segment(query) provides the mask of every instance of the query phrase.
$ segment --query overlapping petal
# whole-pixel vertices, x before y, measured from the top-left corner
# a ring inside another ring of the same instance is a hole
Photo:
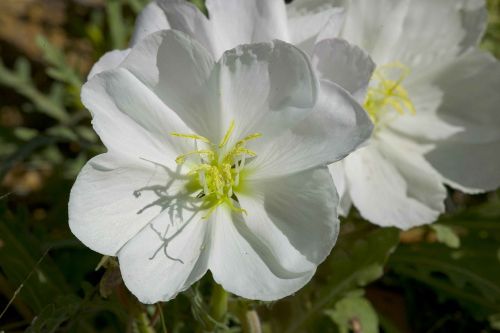
[[[150,304],[171,299],[180,292],[186,289],[199,278],[196,273],[199,269],[204,273],[207,268],[207,260],[203,253],[208,250],[204,247],[209,240],[207,231],[210,227],[211,221],[202,219],[203,213],[191,210],[188,203],[179,198],[176,203],[169,207],[165,212],[142,229],[135,237],[125,244],[118,253],[121,272],[125,284],[141,302]],[[172,213],[167,212],[172,209]]]
[[[222,115],[225,130],[233,120],[235,124],[233,139],[237,140],[257,132],[263,135],[263,140],[267,140],[292,127],[309,114],[316,102],[318,85],[316,78],[308,60],[307,56],[291,45],[280,41],[240,46],[225,53],[213,74],[213,85],[217,84],[216,89],[213,93],[219,95],[220,101],[219,109]]]
[[[137,77],[140,82],[157,96],[167,106],[173,111],[193,130],[199,134],[206,136],[219,130],[219,118],[215,97],[207,92],[207,84],[215,63],[213,58],[207,50],[195,40],[180,32],[173,30],[166,30],[150,34],[135,46],[121,66]],[[143,59],[150,59],[146,64]],[[165,132],[166,136],[172,132]]]
[[[334,3],[327,1],[296,0],[287,6],[288,26],[291,42],[296,45],[309,54],[312,54],[315,44],[321,40],[338,37],[340,31],[344,20],[344,12],[343,8],[335,6]]]
[[[450,184],[467,192],[477,192],[496,189],[500,184],[500,160],[498,152],[500,141],[500,94],[500,63],[490,55],[479,51],[475,51],[463,56],[440,73],[434,82],[443,93],[443,101],[437,113],[441,121],[461,129],[462,130],[446,139],[438,141],[436,149],[430,152],[426,156],[431,163],[447,180]]]
[[[95,75],[107,70],[113,69],[119,66],[128,55],[131,49],[127,49],[125,50],[117,50],[111,51],[105,54],[93,65],[87,79],[91,79]]]
[[[359,146],[371,136],[373,124],[364,110],[353,98],[350,94],[336,84],[326,81],[322,81],[319,99],[311,114],[294,127],[264,146],[257,148],[258,155],[251,165],[256,171],[250,176],[256,179],[260,178],[264,179],[301,171],[319,165],[327,165],[343,158]]]
[[[345,169],[351,198],[363,217],[376,224],[383,226],[395,226],[401,229],[408,229],[416,226],[433,222],[444,209],[443,202],[446,196],[446,191],[441,182],[440,177],[423,157],[418,147],[409,143],[402,145],[400,141],[387,140],[381,141],[373,141],[367,146],[362,148],[345,159]]]
[[[312,57],[312,63],[318,75],[321,79],[336,83],[353,95],[353,96],[361,105],[364,101],[366,93],[375,65],[368,54],[355,45],[350,44],[344,40],[336,38],[324,40],[316,44],[314,50]]]
[[[69,224],[72,231],[84,244],[94,250],[103,254],[114,256],[122,246],[153,220],[162,213],[162,205],[166,205],[168,201],[162,201],[156,189],[166,194],[170,194],[177,192],[179,184],[173,181],[172,172],[165,167],[143,160],[133,160],[119,154],[106,153],[93,158],[84,167],[80,172],[71,192],[69,204]]]
[[[212,25],[214,29],[214,33],[218,36],[219,46],[219,56],[224,51],[232,48],[238,45],[259,42],[268,42],[275,39],[279,39],[285,41],[289,41],[287,26],[285,5],[283,1],[279,0],[244,0],[246,1],[207,0],[206,5]]]
[[[331,175],[333,179],[339,196],[339,204],[338,211],[340,215],[344,216],[348,215],[352,205],[352,200],[349,191],[344,163],[343,161],[339,161],[331,164],[328,167]]]
[[[173,139],[167,133],[176,132],[187,132],[188,128],[177,115],[173,112],[150,90],[130,72],[123,68],[119,68],[104,72],[95,76],[82,87],[82,101],[92,114],[92,123],[95,130],[109,151],[119,152],[124,155],[136,160],[141,158],[160,163],[175,169],[175,163],[172,163],[177,155],[187,148]]]
[[[353,0],[346,3],[346,23],[341,33],[342,37],[368,51],[378,65],[398,61],[410,67],[425,71],[437,63],[451,59],[470,47],[476,45],[484,30],[485,24],[485,9],[483,0],[452,0],[436,1],[430,0],[414,1],[406,0],[402,1],[386,0],[375,1],[365,0]]]
[[[232,214],[220,209],[214,229],[210,267],[215,280],[222,284],[226,290],[250,299],[275,300],[283,297],[297,290],[310,280],[315,271],[316,265],[323,261],[334,245],[338,232],[338,223],[336,211],[337,196],[330,176],[326,168],[321,168],[264,183],[253,184],[251,195],[240,195],[240,205],[252,213],[247,216]]]
[[[210,51],[217,59],[222,56],[223,52],[241,44],[256,42],[268,42],[274,39],[289,41],[285,4],[278,0],[262,0],[228,1],[211,0],[206,2],[209,19],[192,4],[184,0],[157,0],[146,7],[141,13],[137,21],[132,43],[136,43],[149,34],[160,30],[169,29],[179,30],[195,39]]]

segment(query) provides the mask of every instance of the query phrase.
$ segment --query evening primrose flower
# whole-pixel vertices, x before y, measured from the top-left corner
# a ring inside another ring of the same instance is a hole
[[[368,145],[350,156],[343,162],[334,164],[331,168],[346,212],[351,200],[365,218],[379,225],[406,228],[432,222],[444,211],[445,184],[468,193],[475,193],[496,189],[500,184],[500,157],[498,148],[500,144],[500,65],[490,54],[476,49],[486,26],[485,2],[481,0],[402,0],[397,2],[382,0],[345,0],[345,21],[339,35],[367,51],[377,64],[367,95],[360,99],[375,124],[374,133]],[[317,2],[318,7],[333,3],[325,0]]]
[[[135,44],[116,68],[94,74],[82,88],[82,101],[92,114],[94,128],[109,151],[90,160],[81,171],[72,189],[69,205],[70,229],[85,245],[104,255],[117,256],[125,285],[145,304],[173,298],[177,293],[188,288],[210,270],[215,280],[230,292],[250,299],[275,300],[295,292],[311,279],[318,264],[324,260],[335,243],[338,232],[337,206],[338,198],[327,164],[346,156],[370,135],[352,119],[362,112],[359,105],[345,90],[334,84],[328,85],[328,98],[318,88],[317,79],[305,54],[289,44],[278,41],[240,46],[225,52],[218,62],[201,44],[180,32],[168,30],[151,33]],[[332,107],[337,117],[330,117]]]

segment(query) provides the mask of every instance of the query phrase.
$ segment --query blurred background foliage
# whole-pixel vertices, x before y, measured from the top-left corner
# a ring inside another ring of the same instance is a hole
[[[274,303],[251,302],[229,295],[227,312],[211,308],[211,300],[218,294],[209,275],[171,302],[146,306],[141,304],[124,288],[115,259],[101,260],[101,256],[84,247],[69,231],[67,223],[67,204],[70,188],[79,170],[88,159],[104,150],[90,125],[90,116],[79,100],[80,89],[91,66],[105,51],[125,47],[132,30],[135,17],[148,0],[0,0],[0,332],[205,332],[324,332],[385,333],[490,332],[500,329],[500,201],[498,193],[469,196],[450,190],[447,202],[448,213],[434,225],[401,232],[394,229],[380,229],[362,221],[355,212],[343,221],[338,243],[311,283],[295,295]],[[489,25],[482,47],[500,57],[500,0],[489,0]],[[203,8],[203,0],[192,1]]]

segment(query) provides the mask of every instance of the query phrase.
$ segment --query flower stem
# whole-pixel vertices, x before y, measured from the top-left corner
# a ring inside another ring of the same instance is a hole
[[[140,333],[156,333],[154,329],[151,325],[148,317],[146,313],[142,312],[136,315],[135,321],[137,326],[137,331]]]
[[[218,322],[223,322],[227,312],[228,304],[228,293],[218,284],[215,281],[212,288],[212,293],[210,307],[210,314],[212,318]]]
[[[258,314],[256,310],[250,308],[246,302],[242,300],[239,302],[238,311],[237,310],[239,320],[240,320],[242,332],[245,333],[262,333],[262,330],[260,320]]]

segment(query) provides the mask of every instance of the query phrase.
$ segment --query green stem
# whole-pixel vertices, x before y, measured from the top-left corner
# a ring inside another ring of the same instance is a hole
[[[151,325],[148,317],[146,313],[142,312],[136,315],[135,321],[137,326],[137,329],[139,333],[155,333],[154,329]]]
[[[216,321],[221,323],[224,321],[228,306],[228,293],[218,284],[215,281],[213,285],[210,307],[210,314],[212,318]]]
[[[167,329],[166,327],[165,320],[163,312],[162,305],[161,303],[157,303],[159,304],[157,305],[160,313],[160,317],[162,329],[163,333],[167,333]]]
[[[249,309],[247,303],[241,300],[238,307],[238,317],[241,324],[241,328],[243,333],[262,333],[262,330],[260,320],[257,311],[253,309]]]

